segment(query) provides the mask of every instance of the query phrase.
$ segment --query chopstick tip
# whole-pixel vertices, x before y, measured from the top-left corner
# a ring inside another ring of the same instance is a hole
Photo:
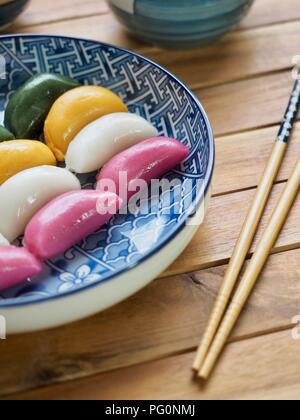
[[[192,371],[195,373],[199,373],[198,372],[200,368],[200,366],[195,362],[192,367]]]
[[[207,381],[209,378],[210,374],[211,373],[204,368],[201,368],[198,372],[198,373],[197,377],[202,380],[205,381]]]

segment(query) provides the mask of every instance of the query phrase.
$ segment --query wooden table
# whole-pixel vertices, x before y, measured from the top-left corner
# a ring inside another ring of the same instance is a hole
[[[293,318],[300,314],[300,201],[299,197],[255,291],[210,382],[204,388],[194,382],[190,370],[196,346],[202,333],[248,206],[271,148],[292,87],[292,57],[299,55],[300,11],[298,0],[262,0],[257,0],[251,14],[236,31],[218,43],[205,49],[180,52],[167,52],[144,45],[129,37],[115,20],[103,0],[65,0],[58,5],[56,1],[32,0],[30,6],[14,26],[11,32],[48,33],[86,37],[128,47],[144,54],[167,67],[188,83],[201,99],[211,119],[216,136],[217,152],[217,165],[214,180],[214,193],[206,222],[184,254],[158,279],[147,288],[127,301],[105,312],[84,321],[51,331],[12,337],[0,343],[0,392],[3,397],[23,398],[172,399],[254,399],[300,398],[300,341],[293,339]],[[297,126],[283,167],[278,178],[262,226],[264,226],[277,199],[285,184],[292,165],[300,151],[300,122]]]

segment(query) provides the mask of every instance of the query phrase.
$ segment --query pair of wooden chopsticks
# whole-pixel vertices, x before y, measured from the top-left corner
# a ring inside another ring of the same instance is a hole
[[[287,110],[270,157],[244,224],[227,270],[207,327],[197,353],[193,368],[202,379],[208,379],[244,306],[247,301],[281,231],[299,191],[300,185],[300,158],[299,156],[296,165],[267,227],[261,239],[237,290],[232,299],[225,316],[224,315],[242,268],[252,244],[274,184],[281,166],[298,112],[300,104],[300,75],[294,86]]]

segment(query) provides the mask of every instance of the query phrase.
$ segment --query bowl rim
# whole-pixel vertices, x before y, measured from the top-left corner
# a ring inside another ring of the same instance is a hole
[[[26,38],[30,39],[35,38],[50,38],[90,42],[105,48],[113,48],[131,55],[135,56],[159,69],[178,84],[182,88],[187,92],[201,112],[207,128],[210,147],[210,154],[208,167],[204,181],[204,187],[201,191],[201,196],[197,197],[191,211],[194,212],[203,201],[211,184],[214,171],[216,150],[215,145],[215,140],[211,123],[203,106],[199,100],[191,90],[176,76],[171,72],[159,64],[144,56],[128,49],[111,44],[86,38],[45,34],[21,34],[0,35],[0,43],[5,40],[16,38]],[[93,288],[107,282],[112,281],[117,277],[130,271],[138,265],[142,263],[157,254],[185,228],[188,216],[182,219],[175,231],[137,261],[128,265],[122,269],[117,270],[113,275],[105,279],[99,280],[93,283],[81,286],[73,290],[70,290],[62,293],[49,296],[27,298],[26,301],[13,301],[14,298],[0,300],[0,309],[20,307],[36,304],[42,304],[53,300],[66,298]]]
[[[13,3],[17,3],[17,2],[21,3],[22,1],[24,2],[28,2],[29,0],[6,0],[6,2],[0,3],[0,7],[13,5]]]

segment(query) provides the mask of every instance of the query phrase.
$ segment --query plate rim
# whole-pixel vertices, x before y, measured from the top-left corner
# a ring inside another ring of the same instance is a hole
[[[111,44],[91,39],[72,36],[65,36],[46,34],[27,34],[20,33],[18,34],[0,35],[0,44],[4,39],[19,38],[51,38],[91,42],[100,46],[108,48],[113,48],[131,55],[133,55],[158,68],[182,87],[190,96],[199,108],[206,124],[210,146],[212,151],[209,160],[208,170],[204,182],[203,194],[197,199],[193,205],[192,211],[195,211],[203,201],[211,184],[215,166],[216,154],[216,150],[215,139],[211,123],[205,110],[200,101],[187,85],[171,72],[164,67],[152,60],[144,56],[129,49]],[[44,303],[53,300],[66,298],[70,296],[93,288],[113,280],[120,275],[130,271],[138,265],[158,253],[186,227],[187,215],[180,223],[177,230],[164,240],[151,251],[146,254],[136,262],[129,264],[124,268],[116,271],[113,276],[86,285],[58,294],[45,297],[34,297],[22,302],[12,302],[11,300],[16,298],[0,300],[0,309],[14,308]]]

